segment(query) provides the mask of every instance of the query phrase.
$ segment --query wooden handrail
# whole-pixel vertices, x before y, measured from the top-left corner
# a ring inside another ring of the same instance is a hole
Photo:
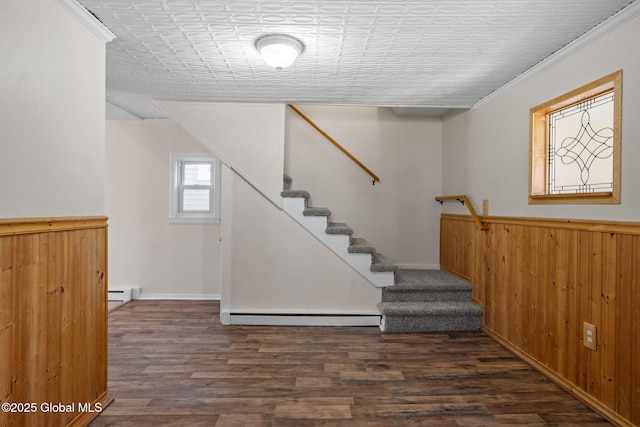
[[[344,154],[361,168],[368,174],[372,177],[373,183],[380,182],[380,178],[376,175],[354,156],[334,139],[324,131],[310,119],[297,108],[291,104],[287,104],[288,107],[311,126],[315,129]]]
[[[442,204],[445,200],[456,200],[465,205],[466,205],[472,217],[480,230],[485,230],[485,231],[489,229],[487,225],[483,223],[481,219],[477,214],[475,210],[466,195],[459,195],[455,196],[438,196],[434,199]]]

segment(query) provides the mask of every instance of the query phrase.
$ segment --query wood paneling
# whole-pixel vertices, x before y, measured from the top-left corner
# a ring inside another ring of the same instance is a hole
[[[623,425],[640,425],[640,322],[640,223],[606,223],[602,221],[579,221],[486,217],[482,219],[490,226],[488,231],[475,230],[471,217],[456,215],[443,215],[441,219],[441,267],[469,280],[473,287],[474,300],[484,309],[483,329],[501,342],[616,423]],[[583,346],[582,326],[585,321],[597,325],[597,352]]]
[[[81,404],[105,404],[107,385],[107,227],[105,217],[53,219],[0,220],[0,397],[2,402],[36,404],[33,413],[0,411],[0,426],[59,426],[87,424],[94,414],[80,411]],[[75,405],[72,412],[46,411],[49,404]]]

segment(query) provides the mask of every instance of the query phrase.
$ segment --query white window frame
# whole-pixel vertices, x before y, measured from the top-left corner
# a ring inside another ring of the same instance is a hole
[[[199,224],[210,223],[220,223],[220,173],[219,160],[210,154],[195,154],[171,153],[171,162],[170,205],[169,222],[178,224],[183,223]],[[182,185],[182,168],[184,164],[193,162],[200,163],[211,163],[211,185],[207,186],[190,186]],[[185,188],[206,188],[210,189],[209,211],[197,212],[181,212],[180,207],[182,204],[182,195]]]

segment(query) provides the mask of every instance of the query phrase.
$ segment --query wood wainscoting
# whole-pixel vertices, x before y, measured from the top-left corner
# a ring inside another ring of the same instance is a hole
[[[490,226],[488,231],[478,230],[470,216],[443,214],[441,220],[440,267],[467,280],[473,285],[473,299],[484,309],[483,330],[614,423],[625,426],[640,425],[640,223],[501,217],[484,217],[483,221]],[[583,344],[583,321],[596,325],[597,351],[590,350]]]
[[[78,426],[87,425],[100,407],[106,405],[107,379],[107,217],[73,217],[68,218],[0,219],[0,399],[3,404],[10,403],[0,413],[0,425],[5,427],[32,426]]]

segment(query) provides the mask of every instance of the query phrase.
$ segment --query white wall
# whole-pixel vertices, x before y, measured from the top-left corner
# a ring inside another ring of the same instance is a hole
[[[370,284],[355,271],[285,213],[259,194],[240,177],[225,167],[223,171],[223,190],[226,194],[223,203],[223,221],[230,247],[228,288],[222,292],[225,299],[222,307],[223,313],[298,314],[316,313],[327,314],[379,314],[376,305],[380,299],[381,291]]]
[[[0,188],[0,217],[35,217],[104,215],[104,155],[105,43],[53,0],[3,0],[0,15],[0,139],[0,181],[4,183]]]
[[[169,224],[170,180],[170,153],[206,153],[210,152],[172,120],[133,121],[107,121],[107,189],[106,212],[109,217],[109,287],[134,286],[142,288],[142,298],[205,298],[220,297],[220,224]]]
[[[163,101],[156,103],[173,119],[211,150],[220,160],[239,172],[247,180],[273,202],[278,205],[282,188],[282,180],[284,141],[284,104],[227,103],[211,103]]]
[[[443,127],[443,191],[447,194],[468,194],[478,211],[483,199],[489,199],[490,215],[511,216],[575,218],[639,221],[640,216],[640,169],[636,164],[640,156],[640,122],[637,118],[640,114],[640,55],[637,50],[640,37],[640,16],[632,20],[557,63],[515,84],[468,112],[452,114],[444,118]],[[621,205],[528,205],[529,109],[611,73],[623,68],[622,162]],[[450,203],[444,208],[450,212],[465,212],[457,203]]]
[[[315,130],[288,109],[286,117],[286,147],[285,170],[293,179],[293,188],[311,192],[312,205],[331,208],[333,221],[348,223],[354,230],[354,236],[365,238],[390,260],[406,267],[439,268],[439,216],[442,208],[433,198],[441,194],[442,125],[440,118],[412,117],[397,117],[388,108],[362,107],[341,107],[301,105],[299,109],[376,174],[381,180],[373,186],[370,177]]]
[[[161,106],[192,135],[220,156],[225,165],[222,169],[222,218],[221,305],[223,321],[229,321],[229,314],[291,314],[319,313],[326,314],[379,314],[376,307],[381,291],[370,284],[280,209],[285,145],[284,137],[285,123],[284,105],[262,104],[232,104],[161,102]]]

